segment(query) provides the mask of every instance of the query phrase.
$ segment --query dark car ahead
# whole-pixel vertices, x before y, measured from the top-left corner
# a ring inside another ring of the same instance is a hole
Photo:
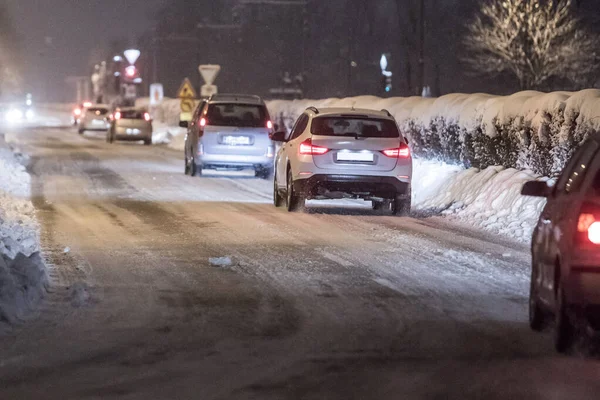
[[[521,193],[529,196],[546,197],[547,201],[534,232],[532,242],[532,274],[529,307],[529,318],[531,328],[537,331],[541,330],[553,320],[555,324],[555,346],[558,352],[567,351],[579,333],[600,332],[600,142],[598,136],[585,141],[568,162],[555,186],[550,187],[544,182],[526,182]]]

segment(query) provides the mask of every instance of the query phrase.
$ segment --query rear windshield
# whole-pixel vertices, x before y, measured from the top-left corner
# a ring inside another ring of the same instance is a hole
[[[265,105],[228,104],[224,103],[222,104],[210,104],[208,108],[206,117],[209,125],[222,126],[247,127],[266,127],[269,118]]]
[[[108,109],[104,108],[93,107],[87,109],[88,112],[93,113],[97,115],[104,115],[108,113]]]
[[[318,117],[313,119],[310,132],[314,135],[333,136],[367,137],[380,138],[398,138],[400,135],[397,126],[394,121],[386,119],[376,119],[364,117],[348,117],[341,116],[337,117]]]
[[[143,110],[127,110],[125,111],[121,111],[121,118],[124,119],[145,119],[144,114],[145,116],[145,111]]]

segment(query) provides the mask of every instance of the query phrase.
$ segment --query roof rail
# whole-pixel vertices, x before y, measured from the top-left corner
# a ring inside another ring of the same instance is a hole
[[[311,110],[312,111],[316,114],[319,114],[319,110],[316,107],[312,106],[310,107],[308,107],[307,110]]]
[[[393,117],[391,113],[386,109],[385,109],[380,110],[388,115],[386,116]]]

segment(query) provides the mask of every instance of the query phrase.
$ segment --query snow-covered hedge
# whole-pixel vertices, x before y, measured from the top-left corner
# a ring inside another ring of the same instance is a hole
[[[341,99],[335,98],[320,100],[269,101],[268,106],[273,119],[278,123],[290,128],[294,121],[308,106],[325,107],[350,107],[376,109],[387,109],[395,116],[404,134],[410,139],[414,154],[429,159],[438,159],[452,163],[460,163],[468,167],[483,168],[496,165],[530,171],[547,176],[554,176],[559,172],[571,153],[589,133],[600,130],[600,90],[591,89],[578,92],[565,92],[543,93],[531,91],[520,92],[509,96],[495,96],[484,94],[451,94],[436,98],[425,98],[417,97],[384,99],[372,96],[363,96]]]

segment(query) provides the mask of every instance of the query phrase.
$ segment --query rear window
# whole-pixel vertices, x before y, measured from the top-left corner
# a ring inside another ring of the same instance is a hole
[[[208,125],[242,127],[266,127],[269,117],[265,106],[261,105],[229,104],[224,103],[222,104],[209,104],[206,116]]]
[[[348,117],[340,116],[338,117],[318,117],[313,119],[311,127],[311,132],[313,135],[332,136],[366,137],[379,138],[399,138],[400,136],[397,126],[394,121],[385,119],[378,119],[363,117]]]
[[[145,111],[141,110],[128,110],[124,111],[121,111],[121,118],[124,119],[145,119],[144,117]]]
[[[103,115],[107,114],[109,110],[105,108],[92,107],[87,109],[87,112],[96,114],[97,115]]]

